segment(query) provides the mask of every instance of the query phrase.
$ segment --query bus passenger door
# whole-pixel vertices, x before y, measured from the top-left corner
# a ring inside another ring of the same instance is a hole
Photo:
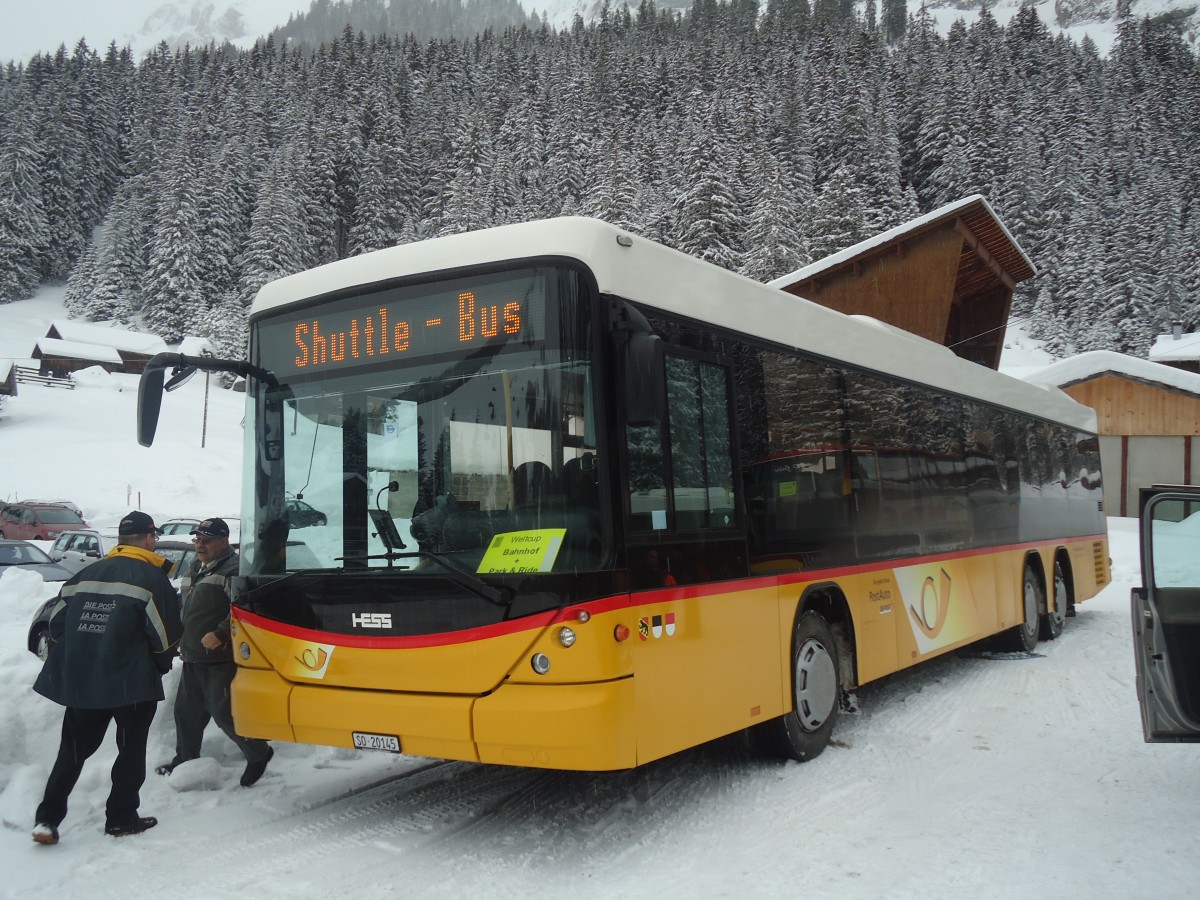
[[[1195,550],[1200,537],[1200,487],[1164,487],[1142,488],[1139,524],[1143,585],[1132,590],[1132,622],[1135,648],[1136,680],[1145,742],[1200,742],[1200,563]]]
[[[735,433],[730,368],[716,359],[671,347],[662,361],[663,416],[661,422],[626,426],[626,498],[627,556],[634,624],[633,649],[639,763],[693,746],[781,712],[778,623],[772,586],[756,590],[747,583],[746,534],[737,494]]]

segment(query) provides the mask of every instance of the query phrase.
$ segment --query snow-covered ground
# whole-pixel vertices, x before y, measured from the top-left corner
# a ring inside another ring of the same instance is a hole
[[[85,766],[57,847],[36,845],[29,835],[57,742],[61,709],[31,692],[40,662],[24,648],[30,616],[52,589],[28,572],[7,573],[0,587],[0,897],[122,898],[146,896],[288,898],[630,898],[1066,898],[1193,897],[1200,868],[1200,834],[1194,826],[1200,795],[1194,746],[1143,744],[1136,701],[1127,597],[1139,577],[1134,522],[1110,519],[1115,582],[1069,620],[1063,637],[1018,660],[960,653],[861,689],[862,713],[841,719],[831,748],[807,765],[761,760],[736,736],[621,774],[587,774],[515,769],[283,744],[258,786],[238,787],[243,759],[226,737],[210,727],[203,758],[145,784],[141,810],[161,823],[144,835],[116,840],[102,835],[112,740]],[[139,448],[134,437],[135,381],[92,372],[75,391],[24,385],[0,412],[0,497],[53,496],[77,500],[92,524],[111,524],[137,502],[155,516],[230,512],[238,506],[241,397],[212,388],[205,448],[199,446],[204,381],[197,379],[167,398],[155,448]],[[61,296],[49,291],[34,300],[0,307],[0,357],[22,356],[51,319],[61,317]],[[150,765],[171,758],[174,734],[170,698],[160,708],[149,742]],[[1038,352],[1014,336],[1010,350],[1019,357]],[[166,678],[167,697],[173,697],[177,670]]]

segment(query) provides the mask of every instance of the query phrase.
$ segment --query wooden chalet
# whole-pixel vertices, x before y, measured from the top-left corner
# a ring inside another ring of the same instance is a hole
[[[771,282],[772,286],[844,313],[870,316],[946,346],[961,357],[998,369],[1015,285],[1035,275],[1036,269],[983,197],[976,194],[920,217]]]
[[[1152,361],[1193,373],[1200,374],[1200,333],[1184,333],[1180,323],[1175,322],[1171,334],[1158,336],[1147,357]]]
[[[14,396],[18,393],[17,382],[17,368],[13,360],[0,360],[0,395],[9,396]]]
[[[68,341],[54,338],[44,337],[36,342],[32,355],[33,360],[37,362],[39,374],[54,378],[65,378],[75,371],[99,365],[107,372],[127,371],[120,355],[115,349],[102,345]]]
[[[99,364],[108,372],[140,373],[152,356],[167,349],[166,343],[156,335],[107,326],[68,320],[54,320],[33,354],[36,359],[43,360],[58,375]]]
[[[1158,483],[1193,484],[1200,471],[1200,383],[1200,374],[1108,351],[1096,351],[1069,358],[1026,376],[1027,380],[1060,388],[1078,402],[1096,409],[1105,486],[1105,504],[1109,515],[1130,516],[1138,515],[1138,489]]]

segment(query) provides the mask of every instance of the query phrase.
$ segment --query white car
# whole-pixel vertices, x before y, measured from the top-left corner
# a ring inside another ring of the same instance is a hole
[[[169,519],[162,524],[162,536],[185,536],[190,535],[191,530],[197,526],[201,520],[199,518],[181,517]]]
[[[64,532],[60,534],[48,551],[50,558],[73,574],[107,554],[117,544],[117,531],[114,527],[105,529],[88,529]]]
[[[163,536],[176,536],[189,537],[192,531],[203,519],[193,517],[177,517],[168,520],[162,524]],[[240,518],[223,516],[221,518],[226,522],[230,529],[230,542],[236,545],[240,539]]]

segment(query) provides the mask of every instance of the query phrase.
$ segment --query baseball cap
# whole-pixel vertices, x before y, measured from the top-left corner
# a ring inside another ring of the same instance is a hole
[[[199,535],[207,537],[228,537],[231,532],[226,522],[220,518],[212,517],[203,520],[189,533],[193,535]]]
[[[157,534],[162,534],[162,529],[158,528],[151,517],[143,512],[135,510],[126,515],[119,523],[118,530],[118,535],[136,535],[152,533]]]

